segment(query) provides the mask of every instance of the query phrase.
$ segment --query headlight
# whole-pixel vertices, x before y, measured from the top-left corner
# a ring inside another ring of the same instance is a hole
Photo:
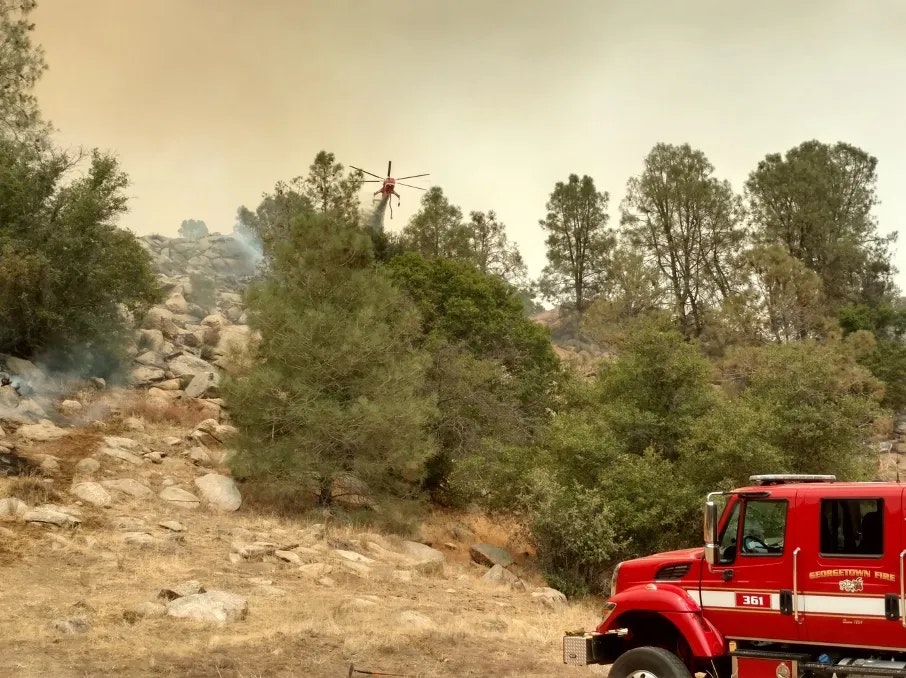
[[[612,602],[607,602],[604,606],[602,613],[602,618],[599,626],[605,623],[610,616],[616,608],[616,604]]]
[[[611,597],[616,594],[617,581],[618,573],[622,564],[622,561],[616,565],[612,574],[610,592]]]

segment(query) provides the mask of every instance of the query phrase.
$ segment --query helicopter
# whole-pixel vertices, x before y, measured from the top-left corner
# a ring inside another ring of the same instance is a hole
[[[430,174],[411,175],[397,179],[390,177],[392,161],[388,161],[387,175],[386,178],[382,178],[375,174],[360,168],[350,165],[351,168],[369,175],[376,178],[363,180],[363,183],[375,183],[382,182],[381,188],[373,193],[373,201],[380,195],[387,199],[395,195],[398,199],[398,207],[402,201],[395,189],[397,185],[424,191],[426,189],[399,182],[403,180],[427,176]],[[392,218],[392,204],[391,206],[391,220]]]

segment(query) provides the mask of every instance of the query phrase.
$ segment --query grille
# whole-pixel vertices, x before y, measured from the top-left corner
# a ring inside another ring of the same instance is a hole
[[[676,580],[680,579],[688,573],[691,565],[690,563],[681,563],[664,566],[658,570],[655,579],[665,581]]]

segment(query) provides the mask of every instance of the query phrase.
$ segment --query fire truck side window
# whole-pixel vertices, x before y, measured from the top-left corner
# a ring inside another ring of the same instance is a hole
[[[828,556],[883,556],[883,499],[822,499],[821,504],[821,554]]]

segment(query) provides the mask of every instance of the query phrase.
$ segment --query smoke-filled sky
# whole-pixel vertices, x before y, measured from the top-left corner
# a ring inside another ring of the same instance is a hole
[[[689,143],[705,152],[720,174],[740,190],[747,174],[766,153],[783,151],[807,139],[855,143],[879,158],[879,219],[882,232],[898,230],[906,211],[906,87],[906,3],[901,0],[518,0],[380,0],[38,0],[36,39],[44,46],[50,66],[38,90],[44,112],[60,130],[61,142],[116,151],[133,181],[131,211],[123,224],[138,233],[175,234],[183,218],[203,219],[212,231],[231,232],[238,205],[255,206],[277,181],[305,173],[318,150],[333,151],[339,160],[384,175],[389,158],[396,176],[431,172],[415,185],[439,185],[462,211],[495,209],[536,276],[545,262],[544,236],[538,225],[553,184],[573,173],[590,175],[610,196],[611,223],[616,226],[627,177],[640,172],[645,155],[656,142]],[[384,225],[398,231],[417,207],[422,192],[401,188],[402,205]],[[906,243],[896,247],[899,284],[906,289]]]

